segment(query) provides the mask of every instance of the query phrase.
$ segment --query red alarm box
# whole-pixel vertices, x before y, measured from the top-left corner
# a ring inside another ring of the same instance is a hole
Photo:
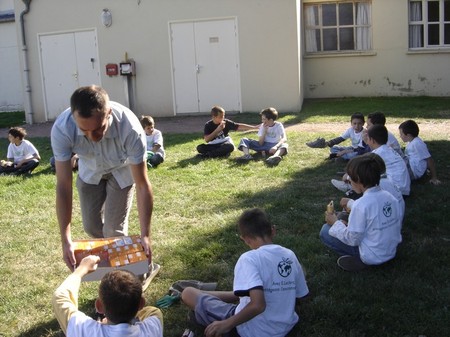
[[[106,74],[109,76],[114,76],[118,75],[118,66],[119,65],[110,63],[106,65]]]

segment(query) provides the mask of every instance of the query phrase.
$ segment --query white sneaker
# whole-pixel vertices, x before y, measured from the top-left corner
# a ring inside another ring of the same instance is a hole
[[[351,190],[351,184],[348,183],[341,180],[333,179],[332,178],[331,182],[335,188],[336,187],[339,190],[343,192],[347,192],[347,191]]]

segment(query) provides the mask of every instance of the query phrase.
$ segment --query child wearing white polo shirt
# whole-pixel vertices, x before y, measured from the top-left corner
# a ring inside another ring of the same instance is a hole
[[[374,159],[368,156],[357,156],[349,161],[346,168],[346,172],[349,176],[353,190],[358,193],[363,193],[362,197],[354,201],[347,224],[337,218],[335,213],[326,212],[326,221],[320,232],[320,239],[327,246],[341,255],[337,261],[338,266],[347,271],[359,271],[370,265],[379,265],[388,261],[395,257],[398,244],[402,241],[401,230],[402,216],[399,204],[393,195],[379,187],[381,172],[380,164]]]
[[[426,145],[420,137],[418,137],[419,133],[419,128],[416,122],[412,120],[408,120],[400,124],[399,129],[400,136],[403,141],[407,143],[405,150],[406,160],[411,180],[415,180],[419,179],[425,175],[427,169],[429,169],[431,177],[429,182],[434,185],[438,185],[441,183],[437,176],[435,165],[434,161]]]

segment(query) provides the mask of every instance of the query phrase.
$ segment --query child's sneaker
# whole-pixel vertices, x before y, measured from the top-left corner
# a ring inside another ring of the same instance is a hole
[[[351,190],[351,185],[348,183],[341,180],[333,179],[331,181],[332,185],[338,189],[339,190],[343,192],[347,192],[347,191]]]
[[[267,165],[274,166],[278,165],[282,159],[282,157],[280,156],[272,156],[268,158],[265,161]]]
[[[251,160],[252,158],[253,157],[249,154],[245,154],[242,156],[235,159],[238,161],[245,162]]]
[[[345,255],[340,257],[339,257],[337,261],[337,265],[341,268],[346,271],[354,272],[364,270],[368,266],[362,262],[359,257],[355,256]]]
[[[324,138],[318,137],[315,141],[308,142],[305,144],[309,147],[314,148],[325,148],[326,146],[326,142]]]

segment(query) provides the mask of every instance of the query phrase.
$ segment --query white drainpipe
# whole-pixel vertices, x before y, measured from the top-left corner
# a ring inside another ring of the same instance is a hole
[[[26,124],[33,124],[33,111],[31,101],[31,89],[29,75],[28,55],[26,42],[25,31],[24,17],[30,10],[30,4],[32,0],[22,0],[26,6],[25,10],[22,11],[20,15],[20,26],[22,38],[22,49],[24,80],[25,91],[25,95],[24,100],[25,98],[24,106],[26,114]]]

